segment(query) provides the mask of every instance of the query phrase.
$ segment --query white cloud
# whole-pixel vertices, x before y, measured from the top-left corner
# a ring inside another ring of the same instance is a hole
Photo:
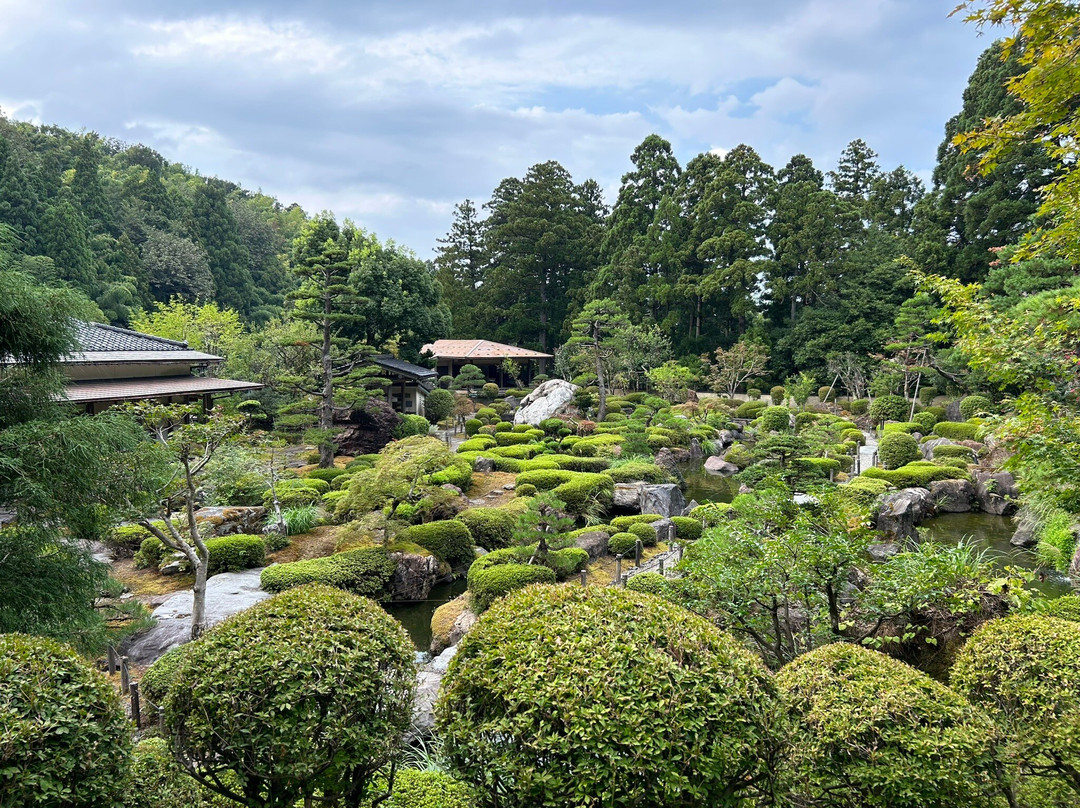
[[[13,99],[0,97],[0,113],[9,118],[17,120],[26,121],[39,125],[43,123],[43,102],[39,99]]]

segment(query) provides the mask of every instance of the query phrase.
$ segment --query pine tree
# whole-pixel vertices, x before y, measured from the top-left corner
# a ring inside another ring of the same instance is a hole
[[[467,199],[455,206],[451,230],[444,239],[438,239],[437,256],[435,260],[436,273],[442,292],[442,299],[448,306],[452,315],[452,336],[456,338],[469,338],[478,336],[478,302],[486,268],[487,260],[484,243],[485,238],[484,225],[472,200]]]

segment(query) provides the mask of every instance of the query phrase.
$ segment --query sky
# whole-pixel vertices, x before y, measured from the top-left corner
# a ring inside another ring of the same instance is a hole
[[[597,179],[612,203],[634,147],[654,131],[670,141],[682,165],[701,152],[749,144],[777,168],[798,152],[809,155],[823,171],[833,167],[847,142],[862,137],[877,151],[884,169],[902,164],[929,181],[945,122],[959,110],[964,86],[988,40],[950,13],[957,0],[713,0],[709,2],[430,0],[272,2],[0,0],[0,107],[6,115],[146,144],[172,161],[302,205],[309,213],[328,209],[427,258],[450,226],[454,205],[466,198],[484,203],[502,178],[522,175],[535,163],[557,159],[579,180]]]

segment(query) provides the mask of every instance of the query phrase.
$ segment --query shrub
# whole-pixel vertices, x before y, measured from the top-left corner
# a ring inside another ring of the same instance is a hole
[[[670,482],[672,478],[669,472],[650,462],[634,460],[603,472],[617,483],[624,483],[642,481],[654,484],[660,484]]]
[[[147,568],[158,569],[164,557],[171,553],[171,549],[166,547],[157,537],[152,535],[143,540],[138,552],[136,552],[133,559],[135,567],[141,569]]]
[[[629,578],[626,583],[626,588],[631,591],[642,592],[661,597],[665,597],[670,590],[670,585],[664,576],[655,572],[643,572],[635,575]]]
[[[393,433],[394,439],[401,440],[416,435],[428,435],[431,426],[427,419],[423,416],[412,414],[406,414],[394,429]]]
[[[817,390],[818,397],[820,402],[825,403],[831,402],[835,400],[835,390],[828,386],[822,386]]]
[[[756,418],[760,411],[767,406],[765,402],[760,400],[752,400],[740,404],[734,413],[734,418],[751,419]]]
[[[477,570],[474,574],[470,570],[469,583],[473,608],[478,613],[483,613],[498,599],[516,590],[534,583],[543,583],[554,584],[557,579],[556,573],[547,566],[516,563],[504,563]]]
[[[538,490],[536,486],[532,484],[527,483],[525,484],[518,484],[515,488],[515,497],[519,497],[523,498],[535,496]]]
[[[888,470],[877,468],[869,468],[862,473],[863,477],[885,481],[897,488],[920,487],[928,487],[931,482],[949,479],[968,479],[970,475],[966,471],[952,467],[942,466],[926,461],[916,461],[894,470]]]
[[[429,475],[428,481],[430,485],[437,486],[448,484],[453,485],[466,492],[472,485],[473,464],[466,459],[458,458],[454,462],[443,469]]]
[[[859,476],[844,485],[839,487],[838,492],[842,498],[859,505],[868,506],[879,496],[885,493],[890,487],[890,483],[885,480],[864,476]]]
[[[485,436],[481,435],[462,442],[456,451],[460,453],[469,452],[481,452],[491,448],[497,445],[495,439],[489,436]]]
[[[707,621],[657,598],[616,587],[528,587],[495,604],[464,638],[444,680],[435,724],[449,765],[464,780],[483,790],[482,803],[489,804],[497,787],[507,790],[497,799],[501,805],[629,805],[668,806],[728,804],[759,775],[775,753],[776,697],[771,677],[759,661]],[[633,693],[634,711],[610,709]],[[679,765],[657,765],[665,760],[679,760]]]
[[[176,681],[181,667],[192,645],[191,643],[184,643],[168,650],[145,670],[140,681],[141,694],[155,705],[163,705],[166,694]]]
[[[781,385],[776,385],[771,388],[770,393],[770,397],[773,404],[777,406],[784,404],[787,397],[787,392],[785,387]]]
[[[315,480],[311,482],[323,482],[327,487],[327,491],[320,491],[311,486],[285,485],[278,484],[277,489],[277,496],[280,507],[284,509],[312,505],[320,501],[322,495],[329,490],[329,485],[324,481]],[[269,509],[273,508],[273,493],[268,489],[263,496],[263,506]]]
[[[748,398],[752,400],[759,400],[762,395],[762,391],[758,388],[748,388],[747,391]]]
[[[467,785],[440,771],[428,770],[398,769],[394,781],[393,792],[385,804],[386,808],[474,808],[477,804],[476,797]]]
[[[1034,609],[1041,615],[1080,623],[1080,595],[1071,594],[1053,598],[1039,598],[1034,603]]]
[[[900,433],[911,434],[920,431],[920,426],[918,422],[914,421],[908,422],[894,422],[886,423],[882,429],[882,434]]]
[[[855,399],[850,402],[848,409],[851,414],[855,416],[859,416],[867,414],[869,407],[869,401],[866,399]]]
[[[325,481],[330,484],[336,478],[347,473],[344,468],[319,468],[311,470],[305,475],[304,479],[316,479]]]
[[[579,456],[594,457],[602,453],[611,454],[614,447],[624,442],[623,435],[610,434],[600,434],[581,439],[572,446],[572,453]]]
[[[562,549],[549,552],[542,563],[550,568],[555,572],[557,580],[562,581],[581,571],[589,561],[589,555],[586,550],[575,547],[567,547]]]
[[[454,520],[443,520],[409,527],[399,532],[396,537],[399,540],[414,543],[430,551],[440,559],[449,563],[453,567],[471,563],[475,556],[473,549],[474,541],[465,522]]]
[[[514,431],[514,426],[511,422],[501,421],[494,425],[494,430],[497,435],[500,433],[506,433]]]
[[[885,469],[895,469],[922,458],[917,441],[909,434],[901,432],[893,432],[883,435],[879,443],[878,454]]]
[[[611,503],[614,490],[614,484],[611,478],[604,474],[575,473],[571,480],[552,489],[553,494],[566,505],[567,511],[574,514],[581,514],[594,503],[605,508]]]
[[[781,406],[768,406],[760,414],[760,422],[762,431],[770,431],[783,432],[789,430],[791,412],[787,407]]]
[[[499,419],[497,411],[491,407],[481,407],[476,411],[475,416],[486,424],[495,424]]]
[[[937,396],[939,392],[937,388],[930,386],[924,386],[919,389],[919,401],[924,406],[930,406],[933,400]]]
[[[841,461],[834,458],[802,457],[792,459],[792,464],[793,468],[806,475],[819,478],[828,478],[831,473],[835,474],[841,470]]]
[[[230,571],[235,571],[262,566],[265,562],[265,545],[261,536],[245,534],[237,534],[210,539],[205,542],[208,553],[208,573],[213,574]]]
[[[943,421],[936,424],[933,428],[933,434],[955,441],[972,440],[976,440],[979,430],[979,425],[963,422],[953,422]]]
[[[403,628],[374,602],[327,587],[311,585],[273,597],[219,624],[194,644],[179,674],[186,686],[170,689],[165,706],[166,723],[174,750],[199,775],[227,782],[238,778],[243,784],[241,803],[289,805],[318,786],[329,786],[367,797],[373,772],[390,761],[409,722],[416,675],[414,648]]]
[[[930,434],[934,426],[939,420],[935,414],[924,410],[920,412],[915,413],[913,420],[918,426],[917,431],[925,435]]]
[[[511,446],[528,444],[533,442],[533,438],[526,434],[511,432],[497,432],[495,436],[496,443],[500,446]]]
[[[886,421],[904,421],[910,410],[910,406],[906,399],[897,395],[890,394],[880,396],[872,401],[869,407],[869,414],[875,423],[882,423]]]
[[[847,643],[836,643],[805,653],[782,669],[776,679],[784,704],[794,723],[783,776],[796,804],[831,806],[879,806],[883,808],[922,808],[926,806],[981,805],[992,784],[989,775],[993,767],[994,731],[988,720],[961,697],[910,666],[882,654]]]
[[[126,808],[206,808],[223,804],[225,798],[216,798],[187,773],[176,760],[167,741],[162,738],[152,737],[141,741],[135,746],[131,758],[130,777],[122,805]]]
[[[488,382],[483,385],[478,395],[479,398],[490,401],[494,400],[499,394],[499,389],[498,385],[492,382]]]
[[[377,599],[385,596],[386,587],[397,567],[383,547],[362,547],[329,556],[269,566],[261,572],[260,587],[269,592],[279,592],[311,583],[325,584],[357,594]]]
[[[701,520],[687,516],[675,516],[670,518],[676,527],[676,537],[681,540],[695,541],[701,537],[703,530]]]
[[[690,513],[688,518],[694,519],[697,523],[703,523],[707,527],[715,526],[721,522],[721,520],[727,518],[728,513],[731,509],[730,503],[717,503],[705,503],[694,508]]]
[[[516,519],[514,515],[506,510],[493,507],[478,507],[469,509],[459,514],[457,518],[466,525],[474,543],[488,550],[494,550],[509,546],[513,540],[513,531]]]
[[[631,554],[635,551],[639,537],[632,533],[628,532],[617,532],[610,536],[608,547],[609,554],[627,556]]]
[[[842,441],[851,441],[861,445],[865,444],[866,437],[862,430],[855,428],[850,428],[842,430],[841,437]]]
[[[542,462],[546,464],[551,464],[550,467],[568,470],[595,473],[607,470],[611,464],[610,459],[605,457],[584,457],[569,455],[553,455],[538,458],[536,462]]]
[[[952,444],[942,444],[933,448],[933,456],[935,459],[942,458],[958,458],[970,462],[974,461],[975,453],[970,447]]]
[[[139,525],[122,525],[113,528],[111,532],[103,538],[103,543],[119,557],[133,557],[140,549],[147,538],[153,537],[149,530]],[[159,527],[164,528],[164,522],[158,522]]]
[[[483,422],[476,418],[470,418],[465,421],[465,432],[467,436],[471,437],[477,434],[478,430],[483,426]]]
[[[986,622],[977,629],[959,653],[950,678],[953,688],[986,711],[999,726],[1006,741],[1005,758],[1014,761],[1019,771],[1047,775],[1051,777],[1032,776],[1025,790],[1038,791],[1043,789],[1034,782],[1053,783],[1067,793],[1071,784],[1071,798],[1061,804],[1076,804],[1080,796],[1080,783],[1062,772],[1076,772],[1080,766],[1080,623],[1039,615],[1018,615]]]
[[[286,526],[286,534],[290,536],[308,533],[318,525],[320,518],[318,508],[313,505],[305,505],[301,506],[291,507],[282,509],[282,518]]]
[[[455,400],[453,394],[444,389],[436,389],[427,395],[424,403],[425,417],[433,426],[449,418],[454,408]]]
[[[523,444],[521,445],[499,446],[489,451],[491,455],[511,458],[523,460],[531,459],[539,451],[543,448],[535,444]],[[526,436],[514,436],[517,437],[528,437]]]
[[[575,477],[576,473],[568,470],[558,469],[538,469],[530,471],[526,471],[519,474],[516,481],[517,485],[531,484],[541,491],[551,490],[560,485],[569,481]]]
[[[659,514],[637,514],[633,515],[615,517],[611,521],[611,526],[617,531],[628,531],[631,525],[640,523],[649,524],[665,517]]]
[[[438,382],[439,388],[444,389],[450,389],[454,381],[454,377],[449,375],[443,375],[439,377]]]
[[[655,546],[657,542],[657,533],[653,526],[649,524],[639,522],[631,525],[627,528],[627,532],[631,533],[641,540],[644,546]]]
[[[116,804],[124,787],[131,744],[129,725],[113,685],[68,648],[52,640],[20,634],[0,634],[0,804],[7,806],[55,806],[67,808],[94,808]]]
[[[969,395],[961,400],[959,406],[962,418],[966,421],[978,416],[991,414],[993,410],[993,403],[989,398],[979,395]]]

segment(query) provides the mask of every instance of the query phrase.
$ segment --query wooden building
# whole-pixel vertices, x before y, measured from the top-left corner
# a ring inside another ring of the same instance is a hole
[[[486,340],[456,340],[442,339],[424,346],[422,351],[435,357],[438,376],[456,376],[463,365],[470,364],[476,365],[483,371],[486,378],[502,387],[513,387],[513,382],[502,369],[503,362],[508,358],[519,366],[519,379],[525,384],[529,383],[534,375],[546,373],[546,363],[553,355]],[[534,374],[533,363],[537,366]]]
[[[425,415],[424,404],[427,396],[437,385],[437,372],[387,355],[371,356],[370,362],[380,369],[380,375],[390,381],[386,391],[386,401],[396,411],[403,414]]]

